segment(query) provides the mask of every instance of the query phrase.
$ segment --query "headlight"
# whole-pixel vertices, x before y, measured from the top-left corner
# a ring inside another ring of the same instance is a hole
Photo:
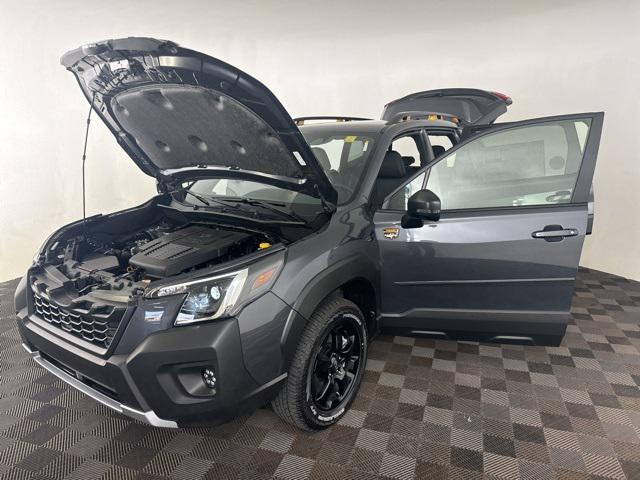
[[[155,298],[173,295],[187,294],[174,323],[177,326],[225,317],[233,314],[239,305],[244,304],[267,290],[276,278],[276,274],[282,264],[281,260],[275,263],[271,262],[259,269],[248,268],[230,273],[181,283],[152,288],[145,293],[145,298]]]
[[[236,303],[244,285],[247,275],[247,269],[240,271],[199,280],[161,287],[149,291],[145,296],[149,298],[155,298],[181,294],[187,294],[175,322],[177,326],[221,317]]]

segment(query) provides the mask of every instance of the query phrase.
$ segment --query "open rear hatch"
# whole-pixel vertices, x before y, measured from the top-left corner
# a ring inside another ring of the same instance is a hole
[[[460,88],[432,90],[414,93],[393,101],[385,105],[381,118],[390,122],[395,122],[405,118],[415,118],[431,114],[442,115],[453,118],[463,126],[474,126],[493,123],[496,119],[507,111],[507,107],[512,103],[512,99],[503,94],[476,89]]]
[[[330,205],[335,205],[337,195],[295,123],[275,96],[259,81],[230,65],[201,53],[180,47],[174,43],[157,39],[132,37],[105,41],[80,47],[63,55],[60,63],[74,74],[88,101],[92,102],[97,113],[116,137],[120,145],[143,171],[164,183],[174,183],[188,178],[215,177],[241,178],[275,185],[318,197]]]

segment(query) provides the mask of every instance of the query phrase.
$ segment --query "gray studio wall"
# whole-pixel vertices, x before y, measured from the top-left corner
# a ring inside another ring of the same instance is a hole
[[[71,75],[57,63],[65,50],[96,40],[131,35],[145,35],[171,39],[183,45],[209,53],[242,68],[270,86],[292,115],[331,114],[378,116],[384,102],[416,90],[460,86],[485,88],[509,93],[515,101],[505,120],[583,111],[606,110],[605,125],[595,183],[597,203],[595,233],[586,242],[581,264],[640,280],[640,153],[638,129],[640,70],[640,2],[628,1],[451,1],[339,2],[261,1],[227,2],[188,0],[180,2],[12,1],[0,0],[0,167],[0,281],[21,275],[44,237],[57,227],[81,216],[80,158],[87,105]],[[154,182],[136,169],[100,122],[94,122],[88,154],[88,213],[109,212],[140,203],[154,193]]]

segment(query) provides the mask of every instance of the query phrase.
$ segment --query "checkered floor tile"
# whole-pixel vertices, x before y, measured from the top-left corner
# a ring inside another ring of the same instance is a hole
[[[640,479],[640,283],[599,272],[581,269],[572,310],[573,319],[562,345],[553,348],[438,341],[400,337],[379,337],[372,343],[364,382],[351,410],[335,427],[314,435],[304,434],[280,421],[271,410],[263,409],[216,428],[173,430],[155,429],[120,416],[66,386],[32,362],[22,350],[13,317],[12,295],[16,282],[0,283],[0,479],[129,479],[268,478],[291,479],[447,478],[562,479]]]

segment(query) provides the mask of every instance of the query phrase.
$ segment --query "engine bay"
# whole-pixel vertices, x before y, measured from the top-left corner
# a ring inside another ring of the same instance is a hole
[[[57,296],[61,294],[73,303],[86,299],[114,302],[126,302],[143,293],[150,282],[198,269],[210,267],[268,248],[279,240],[272,235],[237,228],[194,222],[178,223],[165,218],[149,226],[124,233],[111,233],[106,229],[87,228],[75,235],[57,240],[47,249],[43,265],[49,279],[46,283],[35,281],[33,287]],[[52,277],[57,285],[50,284]]]

